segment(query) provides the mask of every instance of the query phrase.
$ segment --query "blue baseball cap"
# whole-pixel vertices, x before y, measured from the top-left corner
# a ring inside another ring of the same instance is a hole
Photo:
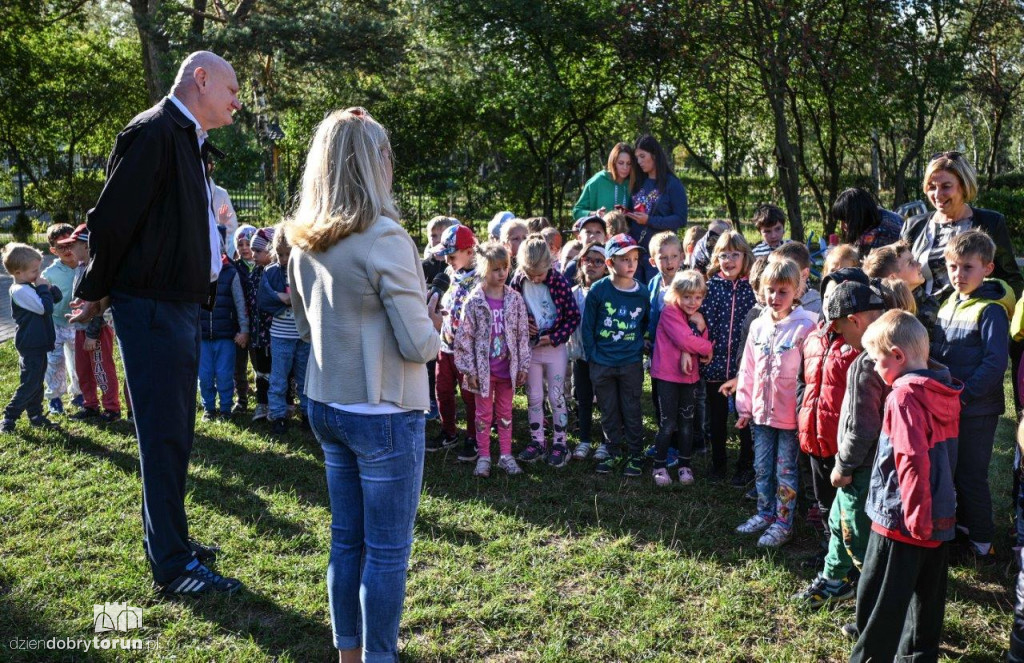
[[[625,254],[632,250],[639,250],[640,247],[634,238],[627,234],[616,234],[605,244],[605,253],[608,258]]]

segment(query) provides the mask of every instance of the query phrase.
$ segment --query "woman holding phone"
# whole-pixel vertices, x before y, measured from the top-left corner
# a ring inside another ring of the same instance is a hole
[[[631,210],[626,215],[630,220],[630,233],[645,252],[649,252],[649,243],[652,236],[663,231],[676,232],[686,225],[688,212],[686,192],[682,182],[671,172],[666,155],[657,140],[646,134],[638,141],[634,150],[636,175],[633,190]],[[648,259],[642,260],[635,277],[645,284],[658,272]]]
[[[597,173],[586,182],[580,197],[572,211],[574,220],[593,215],[601,216],[615,208],[627,208],[630,204],[630,198],[635,182],[633,149],[626,143],[620,141],[612,149],[605,169]]]

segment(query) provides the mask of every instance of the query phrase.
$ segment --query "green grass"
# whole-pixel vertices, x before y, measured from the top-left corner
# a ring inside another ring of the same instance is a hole
[[[538,465],[511,479],[497,469],[490,480],[477,480],[452,455],[428,455],[401,634],[403,661],[818,661],[845,660],[851,648],[837,628],[852,617],[852,604],[811,612],[786,600],[812,578],[798,563],[816,549],[806,526],[782,551],[765,552],[732,531],[752,510],[737,490],[704,482],[704,458],[696,461],[697,484],[657,491],[649,479],[597,478],[590,463],[574,463],[559,472]],[[149,591],[149,574],[140,543],[140,489],[136,446],[129,424],[101,425],[65,422],[63,432],[39,433],[22,421],[16,435],[0,438],[0,661],[99,661],[134,660],[307,662],[334,660],[324,578],[329,541],[329,512],[321,453],[311,435],[293,431],[281,441],[246,420],[198,425],[187,504],[194,536],[224,546],[218,569],[243,579],[248,589],[237,597],[178,601],[159,598]],[[965,661],[1001,661],[1011,622],[1011,577],[1004,564],[992,569],[952,569],[944,642],[946,656]],[[51,652],[12,650],[12,640],[92,639],[92,604],[121,601],[144,608],[144,628],[129,635],[146,640],[149,652]],[[1001,422],[992,475],[1000,534],[1010,522],[1007,494],[1012,458],[1012,422]],[[0,399],[7,400],[17,381],[17,358],[11,343],[0,344]],[[524,403],[518,397],[516,441],[525,440]]]

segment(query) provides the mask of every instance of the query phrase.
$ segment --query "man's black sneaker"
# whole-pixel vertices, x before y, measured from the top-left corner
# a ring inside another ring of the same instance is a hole
[[[467,435],[462,442],[461,448],[457,456],[457,461],[468,463],[475,462],[479,456],[476,443],[474,439]]]
[[[93,418],[100,416],[100,412],[98,408],[82,407],[79,411],[73,414],[69,415],[69,419],[82,420]]]
[[[0,424],[0,433],[13,433],[16,428],[16,419],[10,419],[4,418]]]
[[[287,421],[285,418],[281,418],[270,421],[271,427],[270,425],[272,435],[282,435],[286,433],[287,429]]]
[[[214,592],[230,595],[235,593],[242,587],[242,583],[237,579],[223,577],[211,571],[197,560],[193,560],[189,568],[173,581],[165,585],[156,585],[157,591],[166,595],[193,596]]]
[[[428,452],[434,452],[448,449],[458,444],[458,435],[452,435],[450,436],[442,432],[440,434],[427,440],[425,444],[425,450]]]
[[[855,623],[845,623],[840,628],[841,632],[849,639],[855,641],[859,638],[859,631]]]
[[[190,549],[201,564],[210,564],[216,561],[217,554],[222,550],[217,546],[209,546],[201,543],[194,539],[190,538],[189,543]]]

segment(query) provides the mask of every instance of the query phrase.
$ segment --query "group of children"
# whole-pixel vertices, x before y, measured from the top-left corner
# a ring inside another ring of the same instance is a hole
[[[447,261],[451,285],[441,300],[448,346],[439,359],[435,386],[443,433],[426,446],[432,451],[457,445],[454,398],[457,387],[467,407],[469,433],[458,459],[476,463],[475,476],[490,476],[492,423],[499,437],[499,467],[512,475],[522,471],[518,463],[544,461],[555,468],[594,455],[596,472],[641,476],[649,458],[656,486],[694,483],[693,456],[697,445],[711,447],[710,481],[726,478],[726,437],[732,408],[741,446],[732,483],[741,488],[753,480],[757,511],[735,531],[758,535],[757,546],[779,547],[791,539],[802,492],[806,490],[824,525],[824,549],[815,581],[793,598],[812,607],[858,595],[856,623],[843,628],[858,640],[853,660],[891,660],[895,654],[937,656],[950,548],[941,543],[957,539],[957,555],[983,564],[994,559],[992,506],[987,472],[1003,398],[1014,296],[1007,284],[991,278],[996,246],[984,232],[970,229],[949,241],[944,256],[953,289],[941,303],[924,291],[920,266],[903,241],[873,250],[863,262],[852,246],[835,247],[827,257],[820,289],[808,288],[811,261],[807,246],[784,240],[785,213],[773,205],[763,205],[753,217],[764,241],[752,248],[726,221],[687,231],[683,241],[669,231],[653,237],[647,257],[613,214],[579,220],[556,268],[550,245],[518,218],[506,220],[480,245],[470,229],[445,216],[432,220],[430,231],[439,238],[424,262]],[[517,457],[512,456],[512,393],[525,383],[531,439]],[[659,430],[645,452],[641,402],[647,361]],[[580,441],[573,450],[566,445],[566,385],[571,379]],[[649,260],[659,273],[646,285],[635,279],[641,260]],[[597,444],[592,423],[594,402],[600,410],[603,440]],[[546,411],[554,428],[548,445]],[[709,260],[701,270],[701,241]]]
[[[282,232],[243,225],[223,244],[222,264],[211,305],[200,310],[199,392],[204,421],[248,411],[249,362],[253,365],[256,386],[254,420],[268,419],[275,434],[283,433],[295,411],[303,413],[302,422],[306,425],[303,383],[310,345],[299,338],[292,313],[287,278],[287,261],[291,250]],[[84,223],[76,228],[66,224],[55,224],[46,231],[50,251],[57,260],[41,271],[42,254],[31,246],[14,242],[5,245],[2,256],[4,267],[15,281],[11,288],[12,311],[17,325],[15,343],[20,359],[21,382],[0,423],[0,432],[13,432],[18,418],[25,412],[32,427],[53,427],[48,415],[65,415],[64,396],[70,391],[76,411],[67,415],[72,419],[93,419],[108,423],[122,418],[121,396],[114,358],[114,334],[110,309],[86,324],[70,323],[72,292],[89,264],[88,231]],[[132,416],[128,391],[124,390],[128,419]]]
[[[791,539],[802,490],[810,490],[826,534],[820,573],[795,599],[814,607],[853,596],[858,583],[855,660],[891,660],[895,654],[936,654],[942,621],[949,548],[941,543],[960,538],[960,553],[982,563],[993,558],[994,527],[987,475],[998,419],[1004,409],[1003,383],[1015,304],[1012,289],[991,275],[996,245],[983,232],[971,229],[951,239],[943,253],[953,291],[940,303],[924,291],[920,265],[903,242],[875,249],[862,261],[851,247],[837,247],[828,256],[819,290],[807,286],[812,261],[806,245],[783,240],[785,216],[779,208],[765,204],[752,219],[765,240],[753,248],[726,221],[688,230],[682,241],[672,232],[656,234],[645,256],[618,213],[580,218],[566,247],[544,218],[520,220],[507,213],[489,227],[487,242],[449,216],[432,219],[423,271],[429,284],[444,270],[448,285],[439,298],[442,348],[431,370],[441,433],[425,445],[429,452],[459,445],[454,392],[460,391],[468,419],[458,459],[475,463],[474,476],[488,477],[492,471],[491,432],[498,431],[498,468],[511,475],[523,472],[519,463],[544,462],[556,468],[594,456],[596,473],[641,477],[649,460],[654,485],[693,484],[695,451],[711,447],[710,481],[726,479],[728,418],[735,412],[740,451],[731,483],[742,488],[752,483],[757,510],[735,531],[759,536],[757,546],[778,547]],[[247,393],[249,361],[256,373],[256,419],[267,418],[276,433],[286,430],[292,392],[304,413],[303,381],[310,346],[298,337],[289,297],[287,241],[279,230],[242,225],[225,253],[212,308],[201,313],[200,392],[205,419],[246,409],[233,395]],[[76,418],[121,417],[110,321],[101,317],[80,328],[69,326],[68,301],[89,260],[87,228],[56,225],[47,234],[56,262],[41,274],[41,253],[15,242],[3,248],[3,265],[14,278],[11,293],[22,382],[4,413],[2,431],[10,432],[23,411],[32,426],[53,426],[43,410],[44,387],[50,413],[62,413],[69,372]],[[527,393],[529,440],[517,456],[512,455],[513,394],[522,385]],[[648,367],[658,431],[646,449],[641,402]],[[570,402],[576,411],[578,445],[567,444]],[[646,285],[635,278],[643,260],[658,273]],[[593,404],[599,407],[602,438],[594,435]]]

